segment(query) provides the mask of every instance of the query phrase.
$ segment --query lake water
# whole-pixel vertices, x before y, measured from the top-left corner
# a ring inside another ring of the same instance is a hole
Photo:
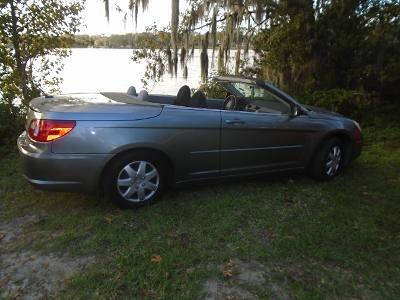
[[[107,91],[122,92],[126,92],[129,86],[134,85],[138,93],[143,87],[141,80],[144,74],[146,65],[133,62],[131,58],[133,51],[132,49],[106,49],[80,48],[78,49],[72,49],[72,55],[64,60],[64,68],[61,74],[63,81],[60,87],[62,93],[93,92]],[[157,93],[176,94],[180,87],[186,84],[193,88],[199,87],[200,81],[200,50],[196,49],[193,59],[188,64],[188,80],[183,78],[179,62],[178,65],[178,74],[177,78],[172,78],[168,73],[164,75],[163,81],[155,84],[147,88],[148,92]],[[234,64],[235,51],[232,49],[230,64]],[[212,50],[209,50],[209,59],[211,62]],[[209,72],[211,75],[213,68],[209,67]]]

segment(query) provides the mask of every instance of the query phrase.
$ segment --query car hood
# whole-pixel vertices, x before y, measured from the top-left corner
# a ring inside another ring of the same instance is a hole
[[[141,101],[133,98],[123,93],[98,93],[96,94],[69,94],[54,96],[39,97],[32,100],[29,105],[31,110],[37,113],[41,113],[52,118],[64,119],[87,120],[134,120],[150,118],[158,116],[161,112],[163,107],[159,104]]]
[[[310,111],[309,114],[310,117],[328,119],[342,119],[344,116],[338,113],[330,111],[326,109],[318,107],[308,105],[304,105],[304,107],[305,107]]]

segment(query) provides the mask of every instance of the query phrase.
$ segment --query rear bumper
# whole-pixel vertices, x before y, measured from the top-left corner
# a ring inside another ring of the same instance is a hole
[[[37,188],[46,190],[61,191],[95,191],[98,186],[101,173],[110,155],[102,154],[58,154],[52,153],[50,144],[43,144],[39,145],[31,142],[24,131],[19,137],[17,143],[23,170],[24,176],[30,184]]]
[[[353,160],[360,156],[362,151],[362,143],[354,143],[352,150],[352,155],[351,159]]]

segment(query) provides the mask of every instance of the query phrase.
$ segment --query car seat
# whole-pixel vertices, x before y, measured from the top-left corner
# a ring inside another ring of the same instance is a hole
[[[177,96],[175,100],[174,105],[184,106],[188,106],[190,105],[191,95],[191,91],[190,89],[186,84],[179,89]]]
[[[128,95],[133,96],[137,96],[137,94],[136,90],[134,86],[130,86],[127,92]]]
[[[207,108],[207,98],[204,92],[197,90],[193,95],[191,99],[191,107],[206,108]]]
[[[148,92],[145,90],[141,90],[138,95],[137,97],[139,100],[146,101],[148,100],[149,96]]]

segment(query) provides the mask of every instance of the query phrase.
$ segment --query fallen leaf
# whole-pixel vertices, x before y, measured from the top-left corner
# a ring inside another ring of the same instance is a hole
[[[223,271],[223,276],[226,278],[231,278],[233,274],[233,270],[232,269],[228,269]]]
[[[107,223],[110,224],[112,223],[113,219],[113,217],[111,216],[105,216],[104,218]]]
[[[190,268],[186,269],[186,274],[190,274],[194,272],[194,268]]]
[[[232,259],[230,259],[227,264],[227,267],[232,268],[234,265],[234,263]]]
[[[160,264],[162,260],[161,256],[159,255],[154,255],[152,256],[150,261],[153,263],[155,263]]]
[[[1,233],[0,231],[0,242],[4,237],[5,239],[5,237],[7,233]]]
[[[154,292],[151,290],[142,290],[141,292],[143,297],[150,297],[154,295]]]

